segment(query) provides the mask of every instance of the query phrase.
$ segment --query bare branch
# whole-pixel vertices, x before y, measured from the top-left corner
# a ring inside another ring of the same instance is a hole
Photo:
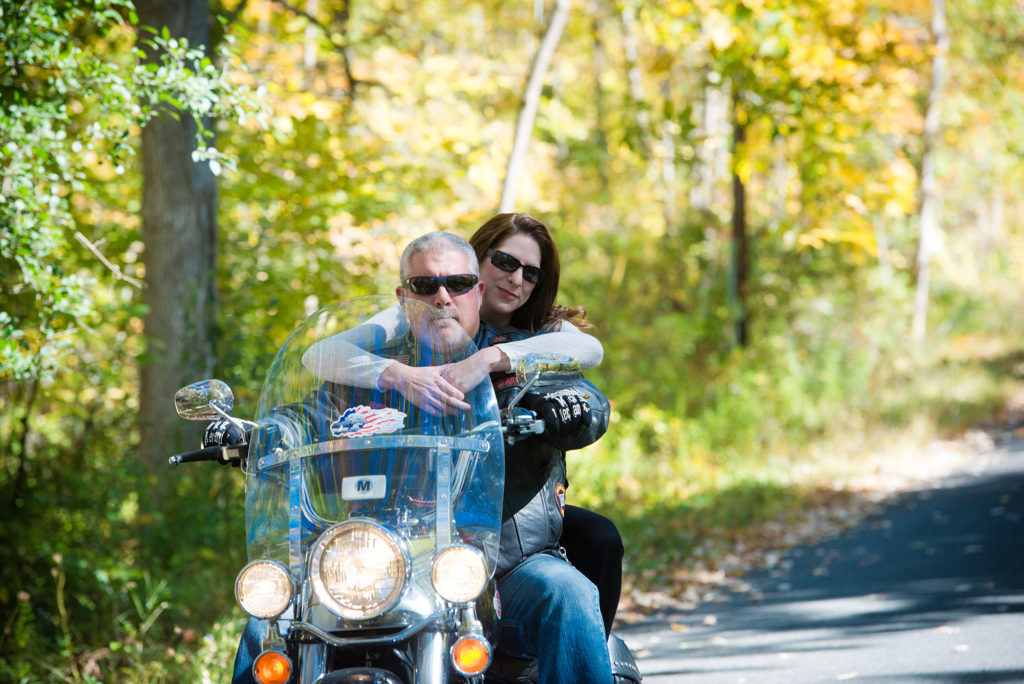
[[[126,275],[122,271],[117,265],[111,263],[98,249],[95,245],[91,242],[80,232],[76,230],[75,236],[78,241],[92,252],[112,273],[116,279],[124,281],[138,289],[142,289],[143,285],[140,281]]]
[[[351,65],[347,50],[349,45],[335,42],[333,38],[331,29],[310,13],[284,0],[275,0],[279,5],[288,11],[304,18],[320,30],[341,57],[345,74],[350,86],[347,95],[350,101],[354,98],[355,89],[361,82],[353,76]],[[344,16],[347,18],[347,11]]]
[[[535,56],[523,98],[523,102],[518,119],[512,151],[509,158],[499,208],[499,212],[509,212],[514,210],[519,181],[525,161],[526,151],[530,141],[539,104],[544,79],[570,13],[571,0],[558,0],[555,10]]]
[[[240,0],[237,6],[232,10],[225,12],[224,16],[228,24],[232,24],[244,10],[248,3],[248,0]]]

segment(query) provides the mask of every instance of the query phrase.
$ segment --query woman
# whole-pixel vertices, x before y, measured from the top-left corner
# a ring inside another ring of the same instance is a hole
[[[555,303],[559,284],[560,264],[557,248],[547,227],[535,218],[523,213],[505,213],[493,217],[477,230],[469,241],[476,252],[480,265],[480,276],[485,284],[480,318],[495,327],[512,327],[533,332],[548,332],[525,340],[536,345],[547,345],[545,351],[573,355],[584,369],[597,365],[604,354],[594,355],[591,344],[597,339],[579,332],[578,328],[593,327],[584,319],[585,311],[581,308],[566,308]],[[612,521],[602,515],[568,504],[564,510],[562,545],[570,562],[598,587],[606,635],[610,633],[621,591],[621,566],[623,547],[620,534]],[[497,350],[507,358],[494,360],[492,370],[507,370],[515,366],[520,358],[517,346],[499,344],[477,352],[486,353]]]
[[[599,340],[579,330],[588,326],[583,308],[568,308],[555,304],[559,284],[560,266],[558,250],[546,225],[524,213],[503,213],[490,218],[468,241],[478,256],[480,280],[485,284],[480,311],[481,319],[497,330],[497,340],[503,328],[515,328],[537,334],[517,341],[493,343],[477,352],[471,361],[439,367],[415,367],[392,360],[361,355],[361,365],[331,363],[339,357],[339,345],[353,344],[358,335],[349,331],[314,345],[303,357],[304,366],[321,378],[344,384],[397,390],[423,409],[434,413],[466,407],[460,387],[472,387],[480,377],[463,377],[464,372],[478,373],[481,365],[490,373],[511,371],[527,355],[537,353],[560,353],[574,358],[584,370],[600,364],[604,352]],[[565,506],[562,543],[572,564],[598,587],[606,634],[610,632],[621,590],[622,539],[613,523],[603,516],[574,506]],[[400,307],[395,307],[365,322],[380,327],[389,339],[405,333]]]

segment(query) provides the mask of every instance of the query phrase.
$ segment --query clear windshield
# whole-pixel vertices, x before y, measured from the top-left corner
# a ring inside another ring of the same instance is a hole
[[[442,547],[460,540],[480,548],[494,568],[500,525],[504,464],[498,409],[488,375],[470,359],[476,347],[458,324],[411,300],[399,308],[394,297],[366,297],[339,302],[314,313],[289,336],[272,364],[259,401],[249,455],[246,500],[248,558],[272,558],[300,571],[310,544],[331,524],[354,517],[369,518],[394,529],[415,548]],[[464,400],[471,408],[434,415],[413,403],[411,388],[378,389],[379,372],[395,361],[412,366],[435,366],[460,362],[460,377],[472,377],[476,385],[466,390]]]

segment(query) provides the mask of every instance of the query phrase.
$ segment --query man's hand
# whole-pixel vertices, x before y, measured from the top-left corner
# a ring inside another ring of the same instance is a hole
[[[474,388],[488,377],[488,369],[485,365],[486,360],[481,357],[482,352],[478,352],[472,356],[461,361],[441,366],[441,375],[455,387],[464,392]]]
[[[202,442],[203,447],[217,446],[226,447],[248,443],[250,434],[255,424],[250,421],[240,420],[231,421],[224,419],[220,419],[209,424],[206,428]],[[238,424],[242,425],[241,429]]]
[[[412,403],[431,415],[452,414],[459,410],[469,409],[470,405],[463,401],[464,393],[444,376],[443,371],[448,366],[438,367],[414,367],[397,362],[389,365],[381,374],[379,384],[382,389],[395,390]]]
[[[563,389],[542,394],[528,393],[520,400],[520,405],[535,412],[545,422],[545,433],[552,438],[577,436],[584,427],[589,426],[591,418],[591,409],[589,403],[583,394],[575,389]]]
[[[252,430],[258,425],[250,421],[238,419],[231,420],[221,419],[208,424],[202,442],[202,447],[236,447],[249,443]],[[245,458],[240,456],[231,458],[226,462],[233,467],[245,468]],[[223,459],[218,459],[219,463],[224,463]]]

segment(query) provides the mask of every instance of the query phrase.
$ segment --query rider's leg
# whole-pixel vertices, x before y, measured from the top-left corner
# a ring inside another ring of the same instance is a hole
[[[535,553],[497,582],[501,605],[499,648],[516,657],[537,657],[540,681],[564,684],[612,684],[611,665],[599,607],[597,588],[577,570],[559,557]]]
[[[623,548],[622,538],[614,523],[606,517],[579,507],[566,505],[561,540],[569,561],[597,586],[600,596],[600,605],[606,636],[610,634],[621,593]]]
[[[264,635],[259,622],[253,619],[249,619],[240,640],[234,663],[234,671],[232,684],[258,684],[252,672],[253,665],[261,650],[261,646]]]

